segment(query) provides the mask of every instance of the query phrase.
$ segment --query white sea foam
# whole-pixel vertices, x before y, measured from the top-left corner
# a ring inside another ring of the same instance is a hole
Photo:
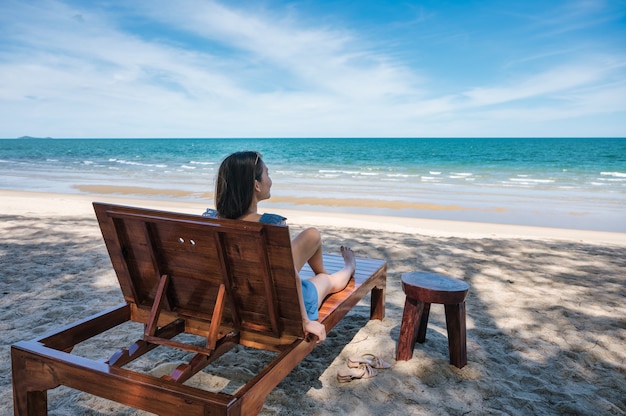
[[[626,173],[618,172],[600,172],[601,175],[618,177],[622,178],[626,178]]]
[[[500,182],[500,184],[506,188],[518,187],[525,188],[532,188],[532,186],[530,184],[526,183],[522,183],[520,182],[516,183],[512,183],[504,181]]]
[[[124,160],[114,159],[115,160],[110,160],[119,164],[136,166],[149,167],[163,168],[167,168],[167,164],[149,164],[143,163]]]
[[[535,179],[523,178],[525,179],[517,178],[510,178],[509,181],[520,183],[529,183],[527,184],[534,183],[554,183],[555,181],[556,180],[550,179]]]
[[[216,163],[214,162],[209,162],[193,161],[189,161],[190,164],[207,165],[216,165]]]

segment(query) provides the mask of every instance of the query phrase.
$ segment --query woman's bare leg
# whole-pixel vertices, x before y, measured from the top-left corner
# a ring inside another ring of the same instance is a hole
[[[301,270],[304,264],[308,263],[312,270],[315,274],[326,273],[323,263],[322,241],[319,231],[315,228],[307,228],[295,237],[292,241],[292,253],[295,267],[297,271]]]
[[[331,294],[342,290],[346,287],[356,268],[356,257],[353,251],[349,248],[342,246],[341,249],[341,253],[344,259],[344,268],[332,274],[323,273],[317,274],[308,280],[314,284],[318,293],[318,308],[326,297]]]

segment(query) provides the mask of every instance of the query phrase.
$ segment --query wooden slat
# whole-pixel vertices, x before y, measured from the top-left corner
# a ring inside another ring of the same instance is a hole
[[[214,350],[218,340],[220,325],[221,325],[224,307],[225,295],[225,288],[224,284],[221,284],[219,289],[217,298],[215,304],[216,304],[212,318],[208,337],[207,338],[207,348],[210,350]]]
[[[257,246],[261,275],[264,282],[266,310],[270,322],[271,332],[274,336],[279,337],[281,330],[278,317],[279,313],[276,295],[267,252],[267,245],[264,236],[261,234]]]
[[[165,299],[167,287],[170,279],[168,275],[164,274],[161,277],[157,292],[152,307],[149,320],[146,326],[144,335],[147,337],[150,336],[154,336],[156,331],[160,313],[162,308],[163,302],[164,297]]]
[[[229,301],[229,305],[235,305],[235,298],[233,292],[237,290],[236,284],[231,275],[226,259],[226,252],[222,243],[221,233],[214,233],[215,250],[216,256],[219,260],[220,273],[222,277],[223,284],[225,285],[225,290]],[[230,310],[231,317],[235,327],[240,328],[241,326],[241,317],[237,308],[231,307]]]

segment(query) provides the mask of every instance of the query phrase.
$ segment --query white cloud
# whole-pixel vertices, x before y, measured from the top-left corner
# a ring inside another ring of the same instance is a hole
[[[292,89],[312,89],[341,96],[361,99],[381,97],[391,94],[413,94],[418,79],[413,72],[383,56],[367,51],[367,46],[359,45],[354,35],[343,30],[320,27],[311,28],[299,26],[298,22],[272,15],[252,15],[245,11],[236,11],[211,2],[196,1],[176,2],[161,2],[157,8],[151,2],[149,14],[163,23],[205,38],[209,41],[222,43],[246,55],[242,58],[258,62],[260,72],[268,67],[270,71],[288,74]],[[286,80],[272,80],[278,85]]]
[[[582,86],[600,80],[606,72],[603,68],[584,66],[569,66],[551,69],[547,72],[531,76],[507,87],[485,87],[475,88],[464,93],[463,95],[470,99],[468,105],[475,106],[489,106],[524,99],[544,96]]]
[[[453,94],[440,95],[427,82],[438,75],[433,68],[410,66],[394,57],[398,54],[376,51],[355,31],[300,23],[296,8],[282,14],[275,10],[239,10],[228,5],[205,1],[131,3],[129,8],[142,4],[145,9],[125,11],[139,14],[164,30],[151,36],[129,31],[118,15],[86,8],[75,8],[54,0],[24,4],[8,0],[0,6],[0,24],[6,27],[0,34],[4,46],[0,46],[0,112],[4,114],[0,137],[13,137],[25,134],[61,137],[109,137],[366,136],[477,136],[527,130],[529,121],[539,121],[551,132],[570,117],[582,119],[604,113],[626,112],[624,89],[624,55],[615,57],[605,52],[525,73],[521,72],[523,58],[506,70],[510,77],[500,77],[499,84],[463,86]],[[626,135],[626,123],[616,123],[616,134]],[[537,51],[535,57],[560,55],[552,52]],[[167,37],[172,33],[184,33],[187,38]],[[567,125],[567,130],[585,120],[577,120]],[[518,123],[521,129],[511,129],[510,123]]]

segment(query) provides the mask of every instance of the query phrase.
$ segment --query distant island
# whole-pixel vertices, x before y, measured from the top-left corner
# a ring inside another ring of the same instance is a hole
[[[20,136],[22,137],[18,137],[18,139],[52,139],[52,137],[41,137],[25,136]]]

